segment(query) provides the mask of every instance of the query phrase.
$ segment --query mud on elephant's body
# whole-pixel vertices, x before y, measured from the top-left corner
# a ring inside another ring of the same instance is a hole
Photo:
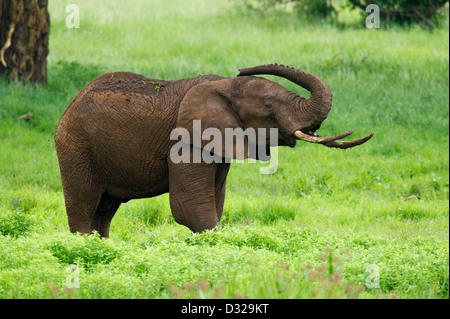
[[[201,129],[216,128],[223,133],[226,128],[278,129],[278,145],[294,147],[297,139],[323,144],[330,147],[346,148],[361,144],[368,140],[372,135],[350,142],[335,141],[352,133],[348,132],[330,137],[321,137],[315,133],[330,110],[332,97],[329,87],[322,79],[301,71],[281,65],[265,65],[241,70],[239,76],[230,78],[208,75],[174,81],[152,80],[141,75],[125,72],[108,73],[97,78],[80,91],[67,108],[56,130],[55,142],[60,168],[69,226],[72,232],[89,233],[95,230],[102,236],[108,237],[110,223],[120,204],[132,199],[150,197],[169,192],[172,214],[177,222],[186,226],[196,233],[219,225],[224,203],[226,179],[229,168],[229,161],[207,163],[203,160],[198,163],[174,163],[169,156],[171,149],[177,141],[169,139],[174,128],[183,128],[192,133],[194,120],[201,120]],[[311,98],[305,99],[275,83],[254,74],[270,74],[284,77],[311,91]],[[236,153],[227,154],[219,152],[218,157],[238,157]],[[248,145],[244,144],[244,158],[249,156]]]

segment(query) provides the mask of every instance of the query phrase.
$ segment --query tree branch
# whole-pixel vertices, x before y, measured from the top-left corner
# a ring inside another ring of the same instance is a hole
[[[433,29],[435,29],[435,25],[428,19],[415,8],[412,8],[412,11],[419,17],[428,25]]]

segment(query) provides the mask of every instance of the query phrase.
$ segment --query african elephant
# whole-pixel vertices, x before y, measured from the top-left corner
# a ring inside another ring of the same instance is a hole
[[[174,128],[182,128],[192,133],[194,121],[201,120],[201,129],[214,128],[221,132],[229,128],[277,129],[279,146],[295,147],[296,139],[342,149],[362,144],[371,138],[373,133],[361,139],[343,142],[337,140],[349,135],[352,131],[328,137],[322,137],[315,133],[327,116],[332,104],[332,96],[329,86],[320,78],[305,72],[283,65],[271,64],[242,69],[237,77],[225,77],[214,75],[207,75],[173,81],[158,80],[127,72],[117,72],[105,74],[95,79],[79,92],[66,109],[56,129],[55,143],[60,169],[70,232],[90,233],[96,229],[102,237],[108,237],[111,220],[121,204],[132,199],[152,197],[169,192],[170,206],[174,219],[194,232],[199,232],[219,226],[224,204],[226,180],[231,161],[215,162],[196,161],[174,163],[169,156],[171,149],[178,141],[169,138]],[[306,99],[265,78],[251,75],[266,74],[283,77],[310,91],[310,98]],[[248,151],[248,140],[244,139],[244,151],[240,158],[258,157]],[[214,155],[224,158],[239,158],[234,151],[228,154],[218,151]],[[193,141],[191,148],[206,147],[201,140],[197,146]]]

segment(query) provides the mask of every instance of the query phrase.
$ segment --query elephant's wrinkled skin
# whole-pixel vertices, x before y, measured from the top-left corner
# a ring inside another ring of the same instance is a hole
[[[278,128],[279,136],[278,145],[295,146],[297,139],[339,148],[346,148],[361,144],[368,140],[373,134],[352,142],[340,142],[335,140],[351,134],[349,132],[331,137],[321,137],[315,133],[330,110],[332,98],[331,92],[327,84],[319,78],[299,70],[276,64],[243,69],[237,77],[228,78],[214,75],[208,75],[174,81],[166,81],[150,79],[138,74],[123,72],[108,73],[97,78],[80,91],[67,108],[56,130],[55,141],[61,175],[70,232],[90,233],[95,230],[102,236],[108,237],[110,223],[120,204],[131,199],[150,197],[169,192],[172,214],[177,222],[188,227],[194,232],[211,229],[219,225],[224,203],[226,179],[230,164],[226,162],[218,163],[173,163],[169,156],[171,148],[177,141],[170,139],[171,131],[177,127],[185,128],[192,133],[193,120],[201,120],[202,129],[213,127],[222,131],[226,128]],[[284,77],[311,91],[311,98],[305,99],[277,84],[253,74],[271,74]],[[247,149],[244,157],[248,157]]]

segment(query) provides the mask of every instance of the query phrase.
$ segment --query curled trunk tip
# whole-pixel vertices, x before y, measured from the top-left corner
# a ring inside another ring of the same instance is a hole
[[[312,96],[306,101],[305,107],[308,109],[306,111],[311,114],[316,114],[317,118],[315,122],[322,122],[326,117],[331,108],[332,100],[332,94],[330,88],[326,82],[322,79],[309,73],[299,70],[295,68],[280,64],[269,64],[246,68],[239,69],[240,73],[237,76],[242,76],[262,74],[276,75],[287,79],[296,84],[310,91]],[[298,99],[298,104],[299,106],[302,99]]]

